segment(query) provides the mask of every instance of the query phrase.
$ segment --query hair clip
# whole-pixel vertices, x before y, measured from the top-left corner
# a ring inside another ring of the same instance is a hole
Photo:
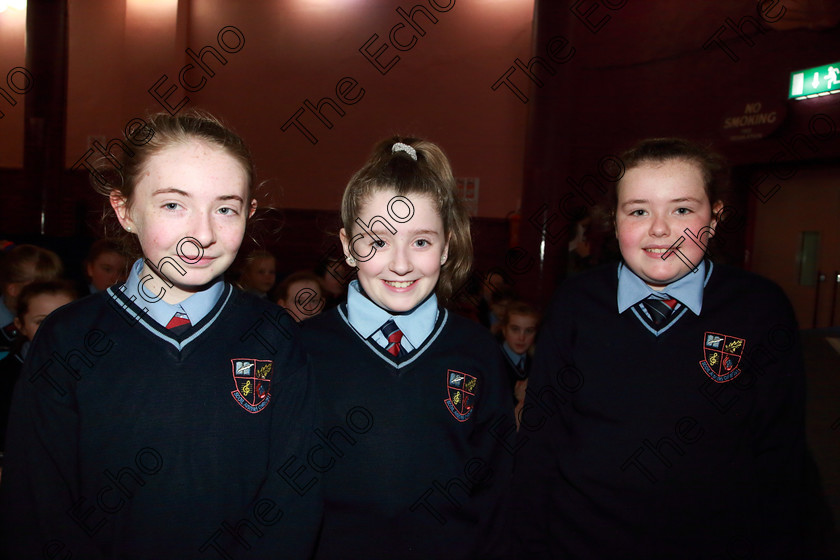
[[[391,152],[394,153],[401,151],[406,153],[415,161],[417,161],[417,155],[416,151],[412,146],[399,142],[393,144]]]

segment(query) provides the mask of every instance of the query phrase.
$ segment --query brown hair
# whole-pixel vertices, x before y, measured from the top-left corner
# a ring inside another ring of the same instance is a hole
[[[16,315],[19,320],[23,322],[23,317],[28,312],[31,301],[37,296],[47,294],[63,294],[74,300],[77,298],[77,292],[70,282],[62,280],[52,280],[48,281],[34,282],[23,288],[18,298],[17,304]]]
[[[244,260],[243,267],[244,269],[254,264],[256,261],[264,259],[273,259],[276,264],[277,259],[273,254],[268,251],[260,249],[255,249],[247,254]]]
[[[301,281],[309,281],[316,284],[323,294],[324,290],[322,279],[313,272],[306,270],[301,270],[293,273],[286,277],[278,286],[275,291],[273,299],[275,302],[281,298],[285,301],[289,299],[288,291],[293,283]]]
[[[52,280],[60,276],[63,271],[62,263],[58,255],[52,251],[34,245],[25,244],[14,247],[3,256],[0,268],[0,286],[4,289],[10,284],[15,283]]]
[[[109,253],[115,253],[126,259],[129,257],[125,253],[123,246],[116,240],[109,238],[104,238],[96,241],[92,244],[88,252],[85,262],[87,264],[93,264],[101,255]]]
[[[535,317],[538,325],[541,320],[541,313],[534,306],[522,301],[511,301],[506,307],[503,315],[500,319],[501,326],[504,327],[509,323],[511,315],[523,315]]]
[[[145,125],[140,132],[147,133],[148,140],[140,146],[132,145],[132,155],[123,151],[120,163],[116,168],[109,163],[103,170],[107,180],[105,186],[94,181],[94,187],[99,193],[109,197],[113,193],[118,193],[124,197],[127,205],[131,204],[136,186],[146,170],[151,157],[171,146],[198,140],[222,149],[229,155],[238,161],[246,175],[248,194],[246,205],[254,198],[255,169],[250,151],[242,138],[223,124],[219,119],[204,111],[194,109],[175,116],[165,113],[159,113],[147,117]],[[135,236],[125,233],[116,221],[116,215],[108,205],[105,212],[109,227],[105,231],[124,242],[131,253],[138,253]]]
[[[624,165],[624,171],[647,164],[660,164],[672,160],[680,160],[696,164],[702,173],[705,192],[712,207],[719,201],[725,205],[729,187],[729,168],[724,158],[710,148],[682,138],[654,138],[643,140],[621,155],[621,160]],[[609,221],[614,221],[617,204],[617,191],[621,183],[620,179],[609,193]],[[720,214],[714,217],[720,219]]]
[[[472,264],[473,250],[470,234],[469,216],[462,202],[457,196],[451,166],[444,152],[434,143],[416,138],[395,136],[379,143],[366,163],[350,180],[343,195],[341,210],[341,219],[348,237],[352,237],[353,226],[363,206],[376,191],[392,189],[400,196],[415,195],[427,196],[431,198],[443,223],[444,234],[449,240],[448,258],[442,267],[435,292],[444,304],[467,278]],[[393,151],[394,143],[401,143],[413,148],[416,159],[404,150]]]

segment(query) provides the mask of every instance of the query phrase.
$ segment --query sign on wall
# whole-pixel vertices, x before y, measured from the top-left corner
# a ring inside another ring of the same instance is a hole
[[[802,99],[828,95],[835,93],[840,93],[840,62],[835,63],[793,72],[791,74],[789,98]]]
[[[475,218],[478,214],[479,186],[479,178],[476,177],[472,178],[456,178],[456,186],[458,194],[464,202],[470,216]]]
[[[778,128],[785,118],[785,106],[774,104],[767,106],[757,101],[745,103],[731,110],[724,118],[722,126],[722,132],[729,141],[740,141],[760,139],[765,137]]]

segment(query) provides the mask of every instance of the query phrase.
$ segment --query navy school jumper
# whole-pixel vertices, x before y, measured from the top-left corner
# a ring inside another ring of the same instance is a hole
[[[441,309],[434,330],[420,346],[399,361],[374,342],[360,337],[346,319],[346,303],[337,308],[304,322],[302,332],[324,404],[326,451],[312,459],[324,467],[325,505],[324,521],[316,555],[317,559],[462,559],[503,557],[506,552],[505,507],[512,467],[512,454],[504,446],[514,426],[508,381],[499,347],[484,327]]]
[[[688,311],[658,338],[643,325],[632,307],[620,315],[617,310],[617,267],[611,264],[571,278],[559,288],[540,333],[520,428],[515,473],[519,546],[523,558],[626,559],[797,558],[801,531],[800,520],[802,464],[804,456],[804,373],[797,326],[789,301],[775,284],[754,274],[718,265],[708,266],[700,317]]]
[[[313,445],[318,418],[317,401],[306,356],[298,343],[297,327],[281,308],[225,285],[221,298],[207,316],[177,337],[147,317],[115,287],[65,306],[48,317],[37,333],[14,394],[0,496],[0,510],[5,558],[116,558],[149,559],[178,558],[308,558],[312,551],[323,507],[318,487],[303,495],[277,471],[291,458],[305,455]]]

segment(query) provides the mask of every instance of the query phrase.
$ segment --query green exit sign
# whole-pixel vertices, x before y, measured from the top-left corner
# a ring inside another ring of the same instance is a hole
[[[801,99],[810,98],[828,95],[836,93],[840,93],[840,62],[798,71],[791,73],[791,78],[789,98]]]

